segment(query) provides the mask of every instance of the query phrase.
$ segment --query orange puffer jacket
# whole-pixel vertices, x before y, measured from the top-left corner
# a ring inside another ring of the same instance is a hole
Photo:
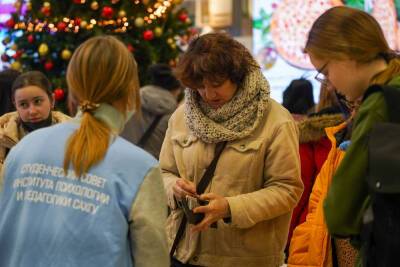
[[[326,133],[332,144],[332,147],[324,164],[321,169],[320,173],[317,177],[310,196],[309,202],[308,213],[305,222],[297,226],[294,230],[290,245],[289,252],[288,267],[303,267],[307,266],[332,267],[332,253],[331,238],[329,234],[324,220],[323,211],[323,202],[326,197],[332,178],[345,153],[336,146],[335,134],[346,127],[346,123],[343,123],[338,126],[326,128]]]

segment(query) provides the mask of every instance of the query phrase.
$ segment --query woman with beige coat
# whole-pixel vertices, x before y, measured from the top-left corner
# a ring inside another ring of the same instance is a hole
[[[172,247],[184,214],[182,208],[187,196],[209,202],[205,205],[196,207],[192,211],[196,214],[204,213],[204,218],[197,224],[184,224],[182,237],[172,252],[172,266],[280,266],[284,260],[284,249],[286,242],[291,214],[301,195],[303,187],[300,177],[300,168],[298,146],[298,132],[296,125],[288,111],[269,97],[269,86],[251,55],[245,47],[225,34],[211,32],[192,41],[187,51],[181,58],[177,67],[177,76],[187,88],[184,105],[180,106],[171,118],[160,155],[160,164],[171,210],[167,225],[168,243]],[[204,193],[199,195],[198,184],[213,158],[216,145],[222,142],[227,142],[219,157],[214,174]]]
[[[11,93],[12,100],[16,110],[15,112],[6,113],[0,117],[0,171],[9,151],[13,147],[26,135],[35,130],[55,124],[67,121],[70,117],[60,112],[52,110],[55,104],[51,90],[51,86],[50,82],[44,74],[38,71],[29,71],[18,76],[13,83]]]

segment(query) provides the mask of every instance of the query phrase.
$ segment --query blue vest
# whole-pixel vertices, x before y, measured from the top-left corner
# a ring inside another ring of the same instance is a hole
[[[119,137],[112,142],[103,161],[90,169],[89,173],[78,179],[70,169],[66,176],[63,171],[63,164],[65,145],[69,137],[78,127],[77,122],[69,122],[36,131],[23,138],[10,152],[7,158],[4,179],[3,192],[0,192],[0,267],[73,266],[105,266],[132,267],[129,233],[129,212],[144,178],[151,168],[157,165],[157,161],[146,152]]]

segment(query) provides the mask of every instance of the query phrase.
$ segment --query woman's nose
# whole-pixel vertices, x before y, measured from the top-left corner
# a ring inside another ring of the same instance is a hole
[[[211,100],[215,99],[217,95],[214,89],[209,87],[206,87],[205,90],[206,98],[209,100]]]
[[[37,107],[36,109],[35,105],[30,105],[29,109],[29,113],[32,114],[36,114],[37,112]]]

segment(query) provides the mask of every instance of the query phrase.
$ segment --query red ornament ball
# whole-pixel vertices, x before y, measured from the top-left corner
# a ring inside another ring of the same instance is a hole
[[[128,43],[127,48],[131,53],[134,52],[135,49],[134,48],[130,43],[129,45]]]
[[[65,95],[65,94],[64,90],[60,88],[56,88],[53,93],[54,93],[54,98],[56,101],[60,101],[64,99]]]
[[[14,53],[13,58],[17,60],[18,59],[22,56],[23,52],[22,50],[17,50],[15,54]]]
[[[41,9],[41,13],[42,13],[46,16],[50,16],[51,14],[51,8],[48,6],[43,6]]]
[[[75,18],[74,23],[76,26],[80,26],[81,22],[81,19],[79,18]]]
[[[29,43],[32,43],[30,44],[34,43],[35,39],[33,35],[31,34],[32,35],[28,35],[27,39]]]
[[[72,1],[76,4],[82,4],[82,1],[80,0],[74,0]]]
[[[182,22],[186,22],[188,18],[188,14],[183,12],[184,13],[181,13],[178,17],[178,19]]]
[[[45,71],[49,71],[53,69],[54,65],[52,61],[47,61],[44,66],[44,68],[47,70]]]
[[[67,26],[68,25],[64,22],[59,22],[57,25],[57,27],[58,31],[62,32],[65,31],[65,30]]]
[[[13,18],[8,19],[5,23],[6,27],[11,28],[9,29],[14,28],[15,24],[15,22]]]
[[[149,41],[153,39],[154,39],[154,34],[152,30],[147,30],[143,32],[143,36],[144,40]]]
[[[102,15],[101,13],[102,17],[103,17],[107,19],[111,19],[113,15],[114,11],[112,7],[106,6],[104,7],[103,7],[102,11]]]

